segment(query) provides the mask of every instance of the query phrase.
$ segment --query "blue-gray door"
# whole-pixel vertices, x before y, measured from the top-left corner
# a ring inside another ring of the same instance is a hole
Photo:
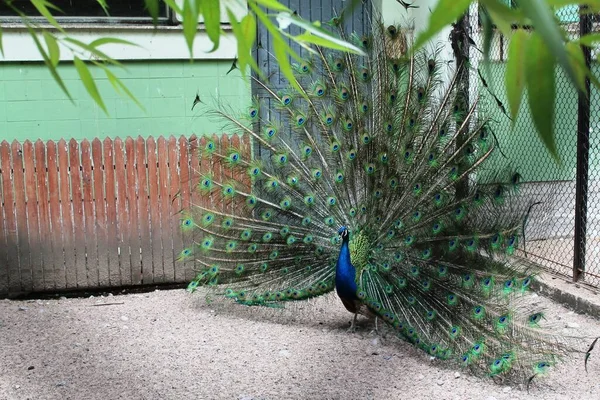
[[[352,4],[353,0],[280,0],[281,3],[297,13],[302,18],[309,21],[320,21],[324,23],[331,20],[334,16],[339,16],[344,8]],[[257,41],[263,47],[257,49],[255,55],[259,68],[269,76],[271,85],[277,89],[287,87],[288,83],[284,76],[280,73],[278,65],[274,59],[269,54],[273,54],[273,46],[271,38],[263,24],[259,24]],[[355,32],[360,35],[367,29],[367,23],[370,13],[366,12],[371,3],[369,0],[359,0],[355,5],[353,12],[344,18],[344,22],[345,32]],[[287,41],[297,53],[302,57],[306,56],[306,51],[294,43],[290,40]],[[292,35],[302,34],[302,30],[292,25],[289,30]],[[261,89],[254,84],[252,93],[256,96],[261,96]]]
[[[346,13],[344,20],[344,32],[354,32],[361,36],[368,28],[368,20],[370,16],[371,0],[361,0],[354,2],[350,0],[280,0],[281,3],[297,13],[302,18],[309,21],[320,21],[324,24],[336,16],[341,15],[343,9],[355,3],[351,13]],[[270,87],[276,91],[289,87],[286,77],[280,73],[278,64],[273,57],[274,52],[272,40],[266,29],[262,24],[258,24],[257,42],[259,46],[254,50],[254,55],[259,67],[269,79]],[[252,95],[261,99],[261,118],[268,119],[263,101],[270,105],[269,95],[253,81],[252,86]],[[307,56],[306,50],[289,40],[287,41],[302,58]],[[293,35],[301,34],[302,30],[292,25],[289,32]],[[259,144],[255,148],[255,156],[259,156],[262,151]],[[260,124],[254,128],[261,129]]]

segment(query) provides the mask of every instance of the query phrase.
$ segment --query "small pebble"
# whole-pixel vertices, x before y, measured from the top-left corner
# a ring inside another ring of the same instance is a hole
[[[502,391],[504,392],[502,393],[509,393],[512,389],[511,387],[507,386],[508,387],[504,387]]]
[[[283,357],[289,358],[290,356],[290,352],[288,350],[284,349],[283,349],[279,351],[279,355]]]
[[[437,383],[439,386],[442,386],[445,382],[441,380],[438,380]]]
[[[31,370],[32,370],[36,367],[33,366],[30,366],[26,369]]]
[[[126,316],[121,316],[121,320],[124,321],[128,321],[128,317]]]
[[[572,322],[568,322],[566,326],[569,328],[574,328],[572,329],[580,328],[580,325],[576,323]]]
[[[57,385],[55,386],[59,387],[66,386],[66,382],[64,381],[62,381],[55,384]]]
[[[62,296],[58,299],[61,300],[67,300],[67,297],[63,296]]]
[[[459,372],[455,372],[454,374],[454,378],[457,379],[461,377],[461,374]]]
[[[20,306],[19,309],[21,311],[27,311],[28,309],[28,307],[22,306]]]

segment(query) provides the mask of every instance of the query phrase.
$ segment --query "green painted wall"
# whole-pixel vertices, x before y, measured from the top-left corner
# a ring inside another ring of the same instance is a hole
[[[191,107],[196,94],[211,105],[218,96],[219,101],[239,109],[249,104],[251,94],[249,83],[242,78],[237,70],[227,75],[232,60],[215,61],[198,60],[191,64],[188,60],[171,61],[146,61],[124,62],[128,70],[113,69],[146,109],[142,110],[131,100],[116,93],[101,71],[94,71],[99,89],[109,111],[108,116],[91,100],[72,65],[68,63],[61,64],[59,68],[67,86],[74,99],[73,105],[63,93],[42,63],[0,63],[0,140],[57,140],[61,138],[92,139],[96,137],[180,135],[222,133],[222,124],[211,120],[200,114],[198,106],[191,112]]]
[[[524,96],[520,111],[513,131],[509,120],[499,112],[495,104],[488,99],[483,106],[482,111],[491,116],[496,122],[491,125],[499,141],[502,150],[512,164],[517,167],[525,181],[571,180],[575,178],[577,131],[577,91],[572,87],[562,69],[558,69],[556,74],[557,86],[555,125],[556,142],[562,163],[558,165],[551,157],[537,134],[529,111],[527,94]],[[592,147],[600,148],[600,90],[592,88],[592,102],[590,126],[592,130],[590,136]],[[505,63],[494,63],[491,70],[495,80],[495,92],[508,109],[504,85]],[[593,149],[590,158],[590,176],[600,176],[600,159],[597,155],[598,150]],[[591,69],[597,77],[600,72],[599,64],[594,64]],[[499,160],[505,162],[506,160],[497,152],[494,157]]]

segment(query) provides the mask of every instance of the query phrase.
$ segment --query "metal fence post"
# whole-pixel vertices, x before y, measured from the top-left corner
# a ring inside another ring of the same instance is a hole
[[[585,92],[579,91],[578,100],[577,155],[576,180],[575,215],[574,250],[573,277],[573,281],[577,281],[582,278],[585,268],[587,221],[588,184],[589,154],[589,148],[590,140],[589,136],[590,122],[590,81],[587,77],[585,80]],[[587,6],[580,6],[580,37],[590,33],[592,29],[592,23],[591,16],[586,13]],[[582,50],[585,58],[586,65],[589,70],[591,63],[591,49],[586,46],[582,46]]]
[[[450,39],[457,68],[457,82],[458,89],[456,103],[460,110],[466,114],[470,106],[469,101],[469,88],[470,84],[469,67],[470,59],[469,55],[470,51],[470,22],[469,13],[468,11],[453,24],[453,28],[450,34]],[[456,184],[456,198],[459,199],[466,197],[468,190],[468,182],[462,182]],[[465,139],[466,132],[462,132],[457,135],[456,140],[456,146],[459,147],[465,143]],[[456,120],[459,127],[464,121],[462,117]]]

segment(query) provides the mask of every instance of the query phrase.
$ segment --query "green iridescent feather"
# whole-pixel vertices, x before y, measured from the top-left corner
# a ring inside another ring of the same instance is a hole
[[[408,31],[399,26],[385,27],[375,22],[370,35],[354,35],[338,30],[342,24],[331,22],[331,29],[365,49],[364,56],[317,48],[294,66],[297,82],[304,92],[270,87],[270,83],[255,79],[256,86],[265,93],[238,116],[223,106],[207,112],[224,120],[227,132],[237,133],[254,151],[239,143],[223,148],[217,140],[204,150],[210,173],[201,175],[196,186],[200,199],[182,213],[182,227],[186,245],[177,258],[194,266],[196,274],[188,289],[193,292],[203,287],[245,306],[279,307],[289,301],[300,301],[333,292],[336,267],[342,241],[337,232],[341,225],[348,227],[350,258],[356,272],[356,300],[362,305],[361,312],[382,319],[390,330],[430,355],[486,375],[524,378],[545,373],[565,351],[560,338],[544,329],[543,313],[524,301],[538,268],[522,256],[523,226],[530,204],[520,197],[521,177],[509,166],[490,161],[498,146],[490,130],[490,120],[462,97],[457,77],[464,65],[448,78],[437,51],[408,53]]]

